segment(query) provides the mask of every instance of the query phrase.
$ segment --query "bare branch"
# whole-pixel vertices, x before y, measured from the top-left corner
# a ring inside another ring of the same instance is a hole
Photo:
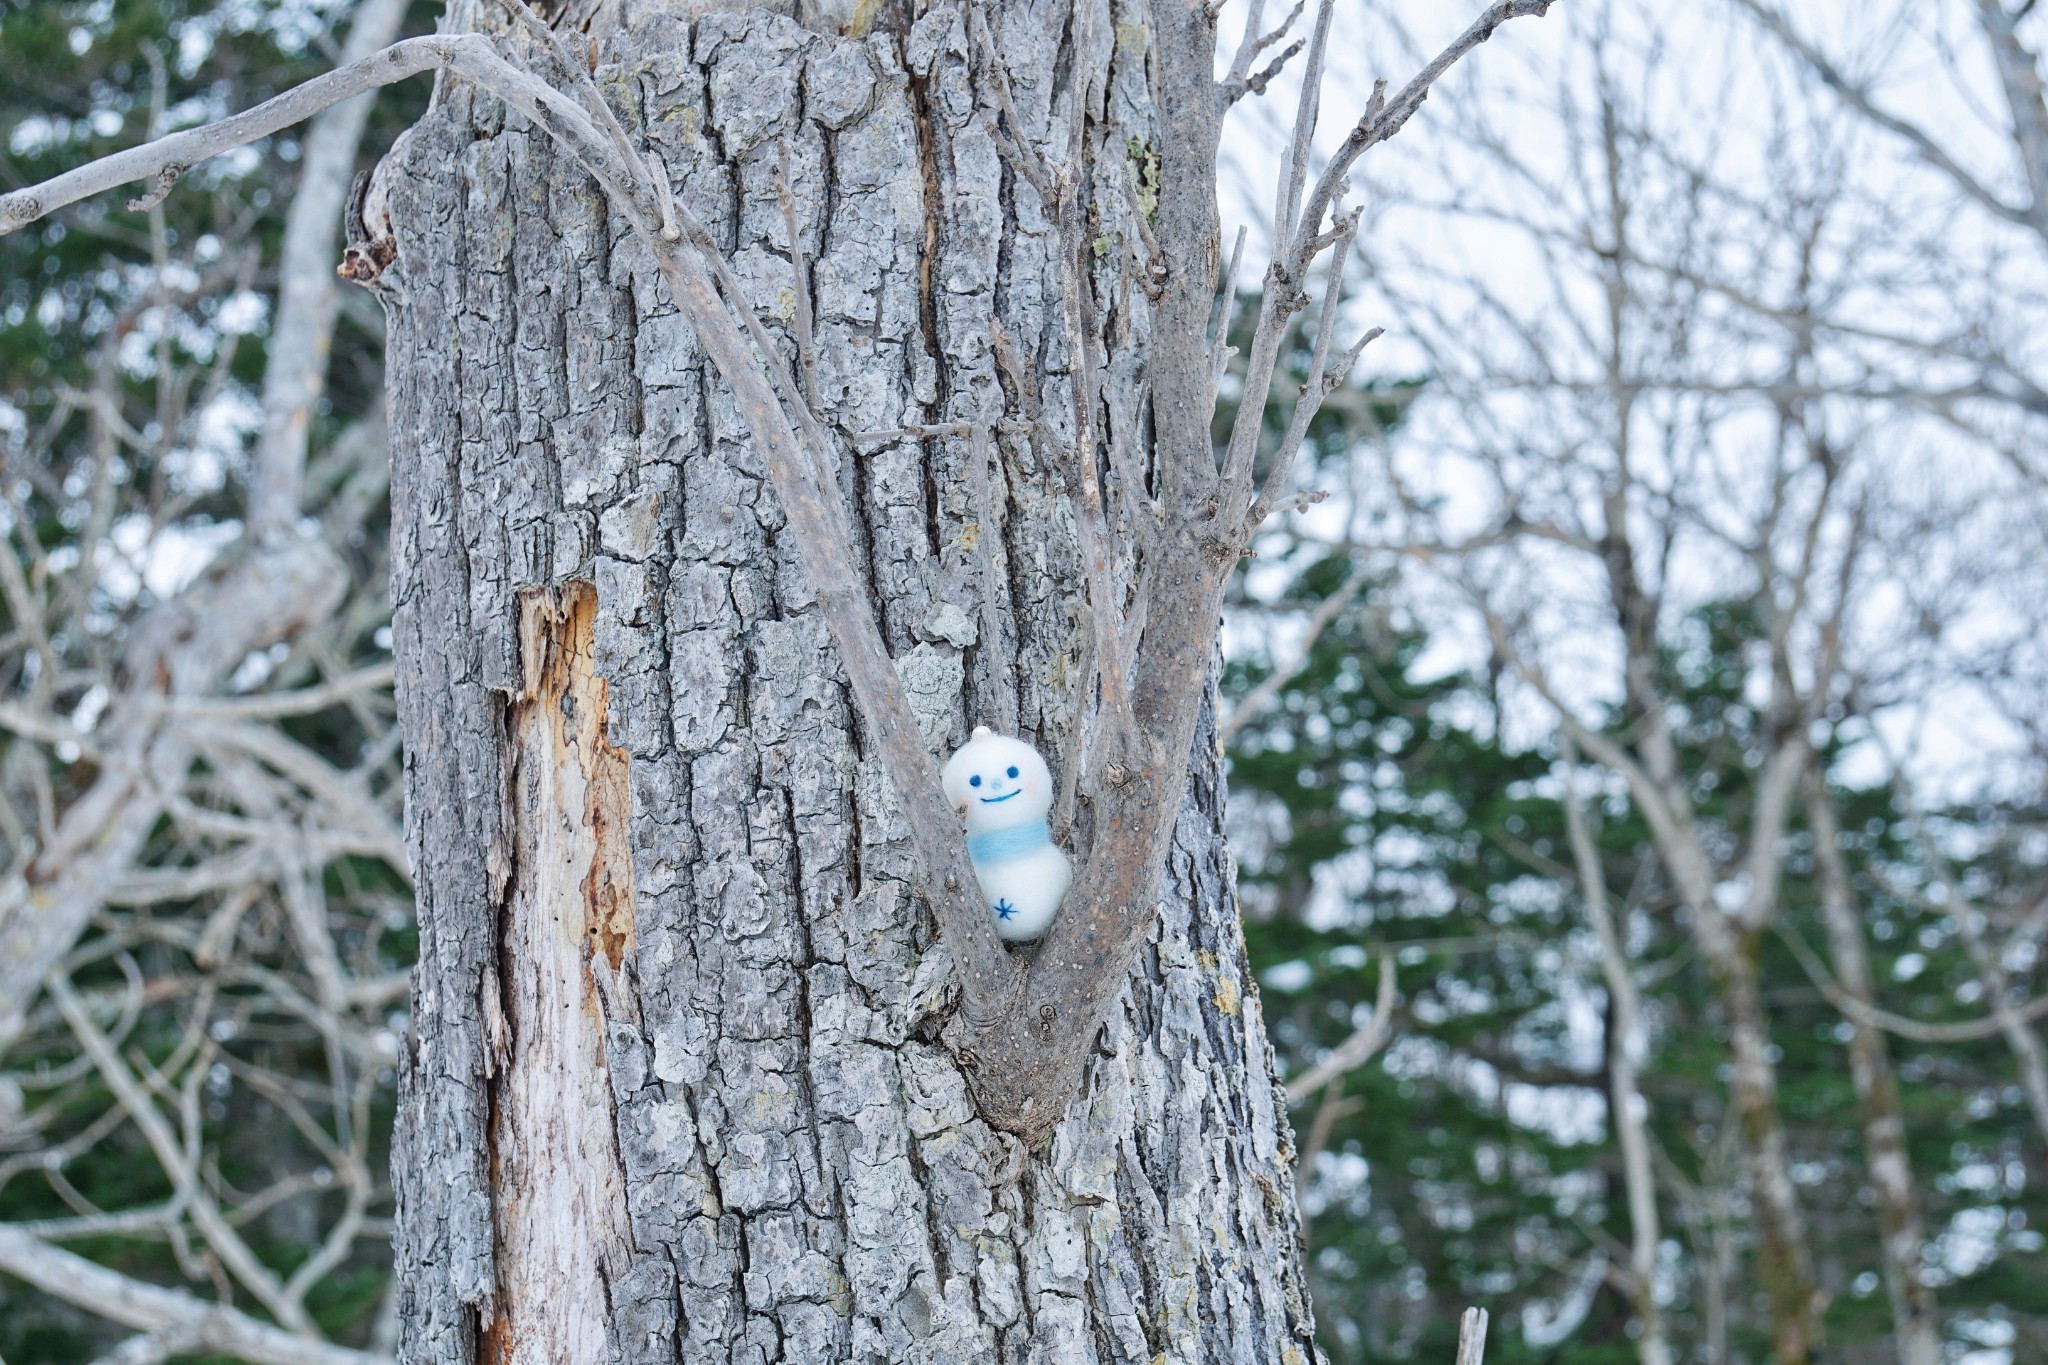
[[[1358,219],[1354,212],[1341,223],[1335,241],[1337,250],[1332,259],[1306,378],[1301,384],[1287,430],[1274,454],[1259,496],[1249,512],[1249,525],[1255,527],[1279,501],[1313,419],[1321,409],[1331,389],[1327,382],[1328,358],[1341,300],[1341,276],[1345,253]],[[1236,486],[1226,470],[1226,496]],[[1243,471],[1247,478],[1252,472],[1249,466]]]
[[[225,1353],[257,1365],[391,1365],[387,1357],[306,1339],[252,1318],[227,1305],[208,1303],[185,1293],[138,1281],[54,1246],[14,1226],[0,1225],[0,1269],[48,1294],[128,1327],[191,1343],[185,1348]]]
[[[1261,70],[1247,78],[1241,86],[1226,87],[1226,99],[1233,103],[1246,95],[1263,95],[1271,82],[1305,46],[1305,40],[1297,39],[1268,62]]]
[[[1858,1025],[1878,1029],[1915,1042],[1927,1044],[1964,1043],[2002,1036],[2010,1019],[2025,1023],[2048,1017],[2048,996],[2038,997],[1985,1017],[1971,1020],[1934,1023],[1918,1020],[1870,1005],[1843,989],[1818,954],[1790,927],[1781,923],[1773,928],[1813,986],[1829,1004]]]
[[[19,229],[57,210],[124,183],[156,180],[173,167],[173,176],[211,158],[291,126],[357,95],[450,63],[458,45],[489,51],[482,38],[432,36],[404,41],[363,60],[315,78],[249,110],[209,125],[174,133],[138,147],[97,160],[0,199],[0,236]]]
[[[1762,0],[1737,0],[1847,103],[1869,121],[1906,141],[1922,158],[1952,180],[1969,197],[1994,214],[2010,222],[2043,230],[2040,214],[2048,209],[2040,204],[2024,207],[2010,204],[1961,165],[1922,128],[1880,107],[1866,88],[1849,77],[1827,57],[1795,32],[1780,13]]]
[[[1239,702],[1219,728],[1221,741],[1227,746],[1246,725],[1269,707],[1279,694],[1308,664],[1315,645],[1322,634],[1356,597],[1372,576],[1370,566],[1361,560],[1336,590],[1318,604],[1307,623],[1302,638],[1296,645],[1294,658],[1287,664],[1277,668]]]
[[[1396,1003],[1396,976],[1391,956],[1383,953],[1378,964],[1377,995],[1372,1015],[1323,1059],[1302,1076],[1288,1083],[1287,1096],[1289,1105],[1299,1104],[1326,1086],[1366,1064],[1390,1040],[1393,1014]]]
[[[1248,9],[1244,35],[1221,87],[1226,104],[1234,103],[1248,93],[1262,93],[1267,83],[1303,45],[1300,40],[1294,42],[1255,76],[1250,74],[1251,63],[1262,53],[1286,37],[1304,10],[1305,0],[1298,0],[1286,17],[1273,29],[1260,34],[1259,28],[1263,15],[1263,0],[1256,0]]]
[[[395,667],[389,662],[359,669],[318,686],[287,692],[261,694],[235,698],[179,697],[165,702],[171,711],[184,716],[239,720],[270,719],[314,714],[365,693],[380,691],[392,685]]]
[[[1247,234],[1246,226],[1239,225],[1215,310],[1215,320],[1211,328],[1214,339],[1214,356],[1211,389],[1211,408],[1212,412],[1230,358],[1235,352],[1229,341],[1229,329],[1236,313],[1235,295],[1237,278]]]
[[[798,357],[798,374],[802,398],[809,409],[817,406],[817,379],[809,269],[806,263],[795,204],[789,178],[789,144],[785,137],[778,140],[778,155],[773,167],[776,189],[787,233],[794,299],[793,333]]]
[[[1043,211],[1050,215],[1056,212],[1058,193],[1054,172],[1030,141],[1014,104],[1007,71],[996,44],[983,4],[971,2],[966,8],[971,38],[982,54],[982,68],[995,92],[1003,126],[995,129],[998,148],[1005,159],[1037,192]]]
[[[1351,166],[1366,150],[1394,136],[1421,107],[1435,83],[1473,49],[1488,40],[1501,25],[1516,18],[1546,15],[1552,0],[1498,0],[1389,101],[1376,94],[1366,113],[1325,168],[1295,230],[1297,239],[1316,230],[1337,196]],[[1291,273],[1298,273],[1298,265],[1290,261]]]
[[[972,470],[971,484],[975,500],[976,544],[980,575],[981,647],[994,662],[989,672],[996,685],[998,714],[995,718],[1003,733],[1016,734],[1018,720],[1016,696],[1010,682],[1013,664],[1006,649],[997,602],[1004,581],[998,567],[995,548],[999,534],[998,507],[1002,505],[994,489],[1002,485],[1000,453],[986,425],[973,425],[968,455]]]
[[[333,268],[338,225],[371,100],[348,100],[318,114],[304,137],[298,181],[287,212],[279,260],[276,314],[268,339],[262,398],[264,425],[254,453],[248,514],[251,537],[263,544],[294,531],[299,514],[308,440],[315,409],[326,387],[327,361],[338,305],[339,285]],[[358,63],[391,42],[400,30],[408,0],[376,0],[358,6],[343,49],[343,62]]]
[[[1334,0],[1320,0],[1311,35],[1292,137],[1278,180],[1278,194],[1273,221],[1273,234],[1276,253],[1297,235],[1295,218],[1308,172],[1308,161],[1320,106],[1327,39],[1334,10]]]
[[[261,1262],[221,1216],[212,1196],[200,1185],[196,1171],[145,1090],[86,1011],[67,978],[61,972],[46,982],[46,989],[100,1073],[133,1118],[209,1246],[274,1316],[307,1342],[318,1341],[317,1329],[301,1305],[286,1296],[274,1274]]]

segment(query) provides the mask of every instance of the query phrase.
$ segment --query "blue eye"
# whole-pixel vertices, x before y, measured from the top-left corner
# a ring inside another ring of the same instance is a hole
[[[970,787],[978,787],[982,785],[982,778],[978,775],[972,775],[969,780]]]
[[[1012,766],[1007,769],[1007,776],[1012,779],[1018,778],[1019,774],[1019,770],[1017,766]]]

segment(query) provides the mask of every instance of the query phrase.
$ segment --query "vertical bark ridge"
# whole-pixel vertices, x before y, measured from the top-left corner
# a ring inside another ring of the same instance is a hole
[[[631,938],[601,1011],[602,1064],[622,1181],[615,1259],[595,1252],[611,1355],[637,1361],[1312,1361],[1293,1210],[1292,1146],[1237,922],[1213,718],[1204,719],[1161,887],[1162,915],[1068,1117],[1039,1157],[982,1123],[938,1028],[954,1004],[892,791],[871,759],[778,507],[735,408],[644,256],[581,173],[494,103],[457,87],[405,144],[390,291],[400,698],[408,723],[409,837],[422,891],[422,962],[401,1115],[399,1274],[410,1299],[405,1361],[470,1361],[508,1273],[492,1247],[510,1192],[490,1180],[490,1001],[531,989],[539,964],[498,927],[525,873],[520,831],[533,818],[512,736],[536,713],[520,650],[521,592],[588,579],[593,677],[630,801]],[[598,79],[661,159],[772,330],[790,324],[796,296],[774,172],[785,145],[814,302],[820,416],[846,434],[1001,416],[991,323],[1046,360],[1045,409],[1071,413],[1051,226],[1006,175],[975,92],[960,13],[938,6],[900,33],[834,39],[762,10],[695,17],[650,8],[608,39]],[[891,649],[934,751],[952,746],[1011,688],[1026,732],[1055,754],[1076,722],[1080,641],[1072,522],[1044,450],[1000,431],[993,509],[976,506],[969,439],[851,444],[842,473]],[[1071,53],[1050,3],[1013,6],[998,27],[1024,118],[1046,132],[1066,112]],[[1098,15],[1108,155],[1150,135],[1142,5]],[[1129,253],[1108,248],[1094,262],[1138,374],[1150,324],[1142,289],[1118,289]],[[1007,588],[994,613],[1018,666],[1003,677],[981,637],[979,535],[995,535]],[[526,1237],[594,1236],[588,1227],[536,1227]]]

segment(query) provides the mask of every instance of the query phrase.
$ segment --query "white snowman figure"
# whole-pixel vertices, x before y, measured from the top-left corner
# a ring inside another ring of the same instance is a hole
[[[1047,818],[1054,797],[1048,766],[1030,745],[979,726],[942,769],[942,787],[948,799],[965,814],[970,859],[984,895],[996,917],[997,933],[1007,942],[1025,942],[1039,937],[1048,928],[1070,885],[1072,874],[1067,856],[1051,842]]]

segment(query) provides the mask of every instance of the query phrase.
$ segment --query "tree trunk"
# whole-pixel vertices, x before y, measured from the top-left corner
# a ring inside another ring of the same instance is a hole
[[[1861,1115],[1868,1173],[1876,1197],[1884,1270],[1900,1365],[1937,1365],[1941,1358],[1941,1337],[1935,1294],[1924,1273],[1925,1236],[1899,1092],[1884,1033],[1872,1019],[1878,992],[1852,887],[1838,817],[1822,776],[1812,769],[1804,780],[1804,797],[1814,844],[1821,907],[1835,975],[1841,990],[1863,1008],[1861,1014],[1848,1016],[1851,1075]]]
[[[1213,719],[1204,717],[1161,888],[1162,914],[1078,1094],[1045,1150],[1030,1152],[977,1117],[960,1064],[936,1039],[954,999],[911,851],[745,428],[644,254],[586,176],[494,100],[455,84],[383,167],[398,255],[381,282],[390,316],[395,635],[421,948],[395,1158],[404,1361],[1309,1361],[1315,1356],[1296,1240],[1290,1135],[1236,918]],[[763,10],[689,18],[654,8],[599,36],[599,81],[632,132],[656,151],[795,363],[797,319],[814,313],[816,409],[843,436],[1005,416],[990,337],[997,323],[1059,391],[1066,363],[1052,226],[1016,204],[960,11],[940,8],[855,38],[825,35]],[[1010,717],[1059,764],[1086,677],[1072,518],[1053,468],[1015,429],[998,426],[990,469],[967,438],[847,441],[837,475],[867,560],[859,567],[935,753]],[[1154,119],[1145,6],[1069,28],[1063,6],[1014,7],[996,22],[1022,120],[1042,136],[1066,117],[1070,72],[1096,63],[1121,165],[1093,169],[1144,195]],[[1143,284],[1122,242],[1097,242],[1111,381],[1133,399],[1149,341]],[[793,254],[777,184],[785,166],[798,230]]]

